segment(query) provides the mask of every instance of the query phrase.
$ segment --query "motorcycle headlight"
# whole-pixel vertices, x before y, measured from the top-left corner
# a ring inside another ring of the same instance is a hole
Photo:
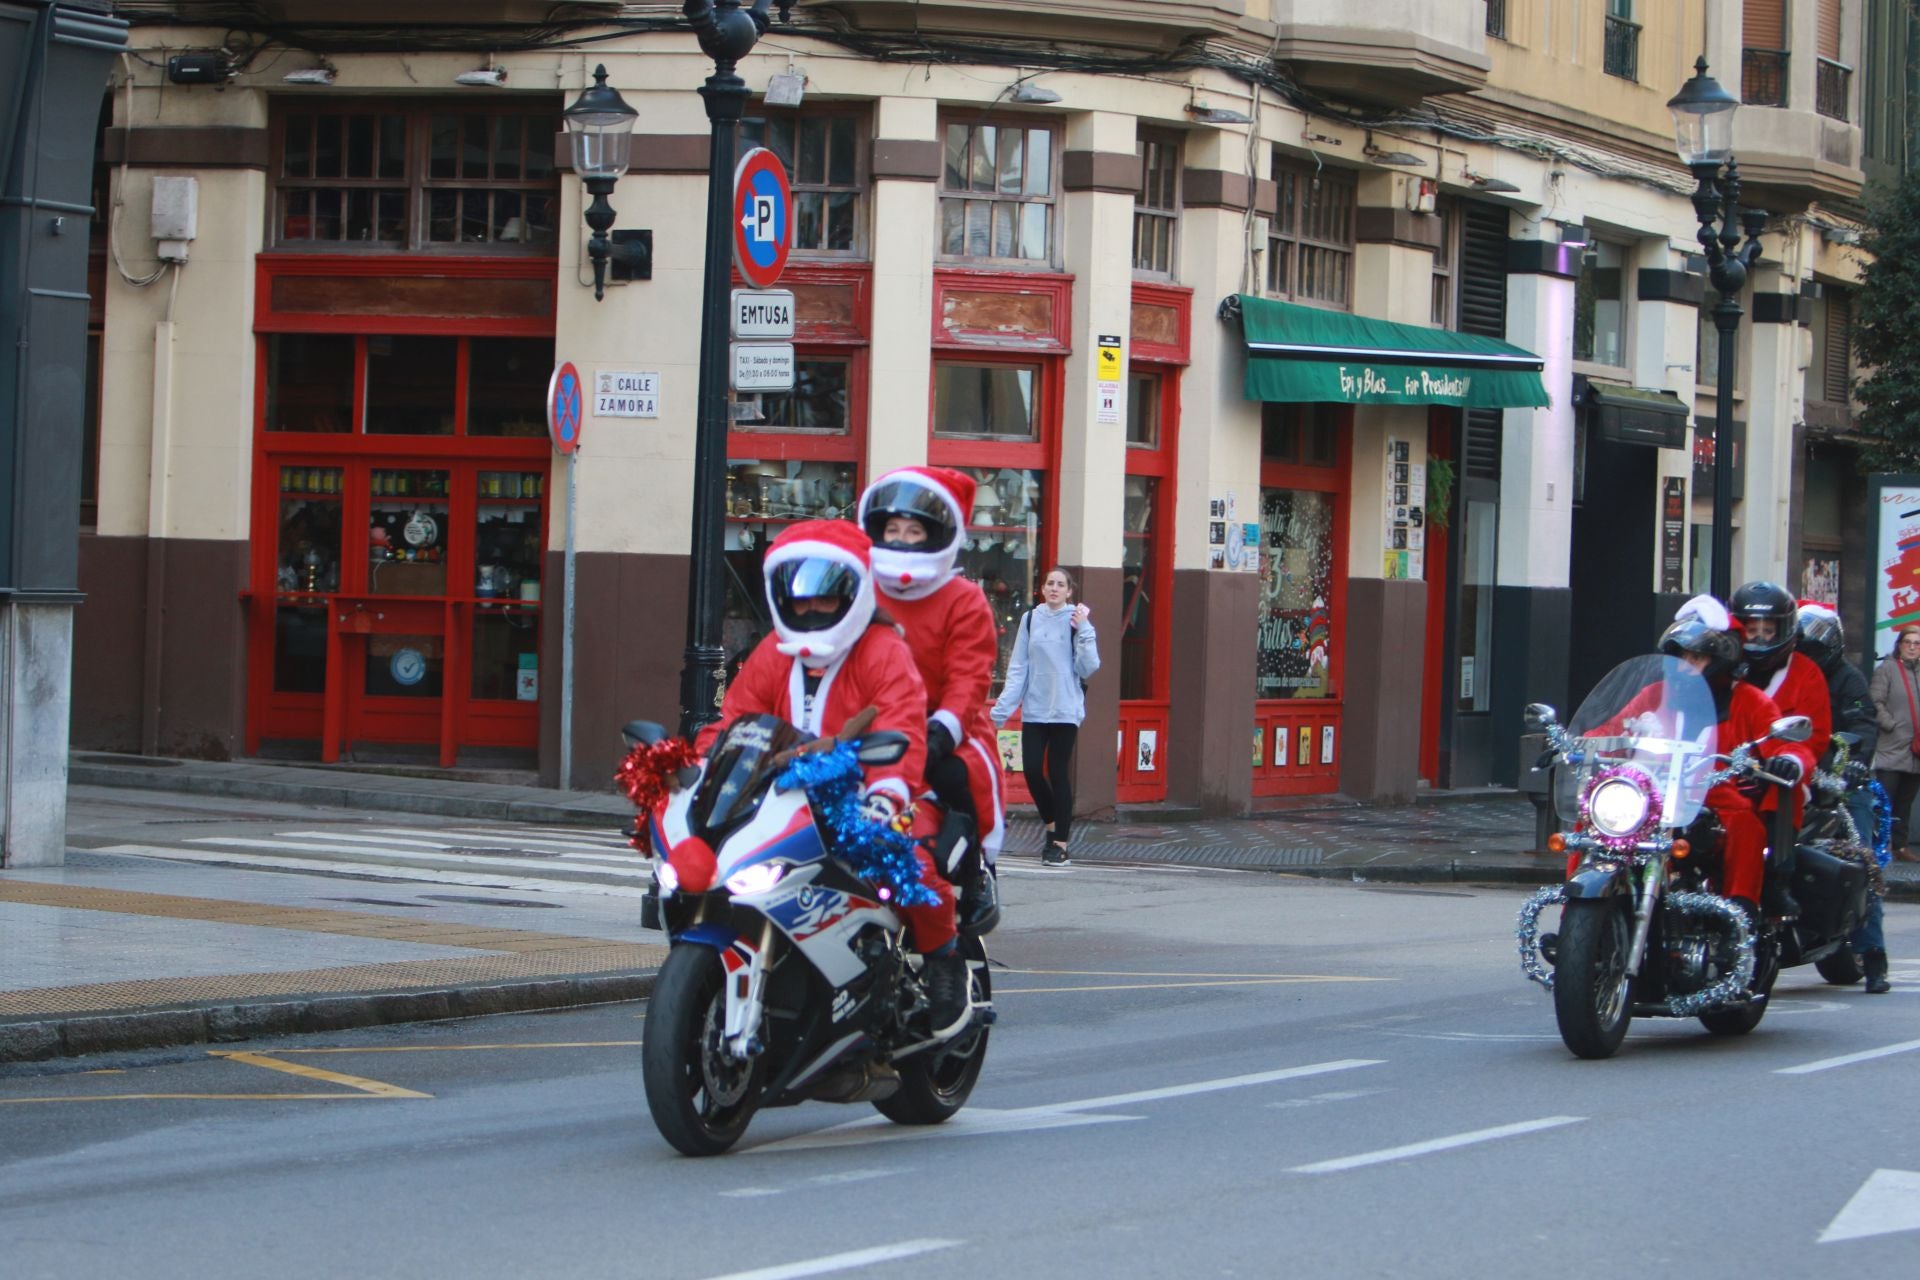
[[[724,885],[730,895],[737,897],[751,896],[767,892],[779,882],[788,869],[786,863],[770,862],[748,867],[729,877]]]
[[[1626,837],[1638,832],[1647,820],[1651,799],[1637,782],[1624,778],[1612,778],[1599,782],[1588,798],[1588,812],[1591,823],[1600,835],[1617,838]]]
[[[656,861],[655,876],[662,896],[670,896],[679,890],[679,875],[664,857]]]

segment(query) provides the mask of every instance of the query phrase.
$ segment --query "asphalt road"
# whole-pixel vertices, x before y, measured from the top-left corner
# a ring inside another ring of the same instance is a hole
[[[863,1276],[1512,1276],[1560,1273],[1912,1276],[1920,1232],[1920,1118],[1908,1104],[1920,1042],[1920,962],[1920,906],[1889,906],[1897,991],[1875,998],[1790,970],[1763,1025],[1746,1039],[1714,1039],[1692,1022],[1639,1022],[1614,1061],[1577,1062],[1557,1042],[1548,996],[1519,975],[1511,928],[1520,890],[1394,889],[1232,873],[1077,868],[1056,873],[1009,865],[1010,922],[993,938],[999,1019],[984,1080],[964,1115],[940,1130],[895,1129],[866,1108],[812,1105],[761,1115],[735,1153],[705,1162],[676,1156],[651,1129],[636,1062],[645,1008],[631,1005],[0,1069],[0,1234],[8,1279],[107,1275],[731,1277]]]

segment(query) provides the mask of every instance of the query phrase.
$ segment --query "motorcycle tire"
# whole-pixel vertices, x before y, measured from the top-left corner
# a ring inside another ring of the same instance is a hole
[[[1757,1027],[1764,1016],[1770,1000],[1771,991],[1779,971],[1770,946],[1763,941],[1761,953],[1756,962],[1758,967],[1752,989],[1768,998],[1758,1002],[1701,1014],[1698,1019],[1708,1031],[1717,1036],[1731,1036],[1747,1034]]]
[[[1843,946],[1832,954],[1814,963],[1816,970],[1828,984],[1847,986],[1859,984],[1865,976],[1860,959],[1850,948]]]
[[[760,1058],[742,1064],[722,1054],[719,1042],[724,1023],[723,968],[718,954],[702,944],[673,947],[659,973],[644,1025],[642,1053],[643,1078],[649,1111],[662,1136],[679,1151],[692,1157],[723,1154],[741,1138],[758,1103]]]
[[[984,1066],[990,1029],[982,1023],[964,1032],[949,1043],[896,1064],[902,1080],[898,1091],[873,1103],[884,1117],[902,1125],[933,1125],[943,1123],[964,1108]],[[962,934],[959,945],[970,966],[974,999],[979,1002],[991,1000],[991,980],[984,947],[978,938]]]
[[[1604,1059],[1616,1053],[1631,1023],[1630,976],[1625,972],[1630,936],[1623,898],[1571,902],[1563,909],[1553,991],[1557,1024],[1564,1043],[1573,1054],[1584,1059]]]

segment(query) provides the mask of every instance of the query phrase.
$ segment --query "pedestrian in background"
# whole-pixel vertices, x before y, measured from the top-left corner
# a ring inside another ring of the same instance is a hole
[[[1880,734],[1873,762],[1874,769],[1893,806],[1892,852],[1897,859],[1910,862],[1920,861],[1920,857],[1907,847],[1910,809],[1920,792],[1920,745],[1915,730],[1920,726],[1920,626],[1905,626],[1898,632],[1895,651],[1879,665],[1870,682],[1870,695],[1875,708]]]
[[[1044,827],[1049,829],[1042,862],[1056,866],[1069,865],[1068,843],[1072,817],[1072,757],[1077,734],[1085,714],[1084,684],[1100,667],[1089,607],[1072,601],[1077,587],[1064,569],[1054,567],[1042,582],[1043,603],[1026,613],[1018,625],[1003,690],[990,715],[996,726],[1004,726],[1017,710],[1021,718],[1022,765],[1027,785]]]

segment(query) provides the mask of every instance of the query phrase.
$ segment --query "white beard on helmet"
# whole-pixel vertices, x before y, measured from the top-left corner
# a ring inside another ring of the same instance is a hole
[[[875,546],[871,554],[875,581],[880,591],[891,598],[905,600],[921,599],[938,590],[956,575],[957,544],[940,551],[915,551]]]
[[[864,633],[872,621],[876,605],[871,578],[862,581],[859,591],[845,615],[831,627],[815,631],[799,631],[790,629],[781,622],[776,608],[773,612],[774,629],[778,637],[777,650],[784,655],[797,658],[807,667],[818,669],[830,665],[852,647]]]

